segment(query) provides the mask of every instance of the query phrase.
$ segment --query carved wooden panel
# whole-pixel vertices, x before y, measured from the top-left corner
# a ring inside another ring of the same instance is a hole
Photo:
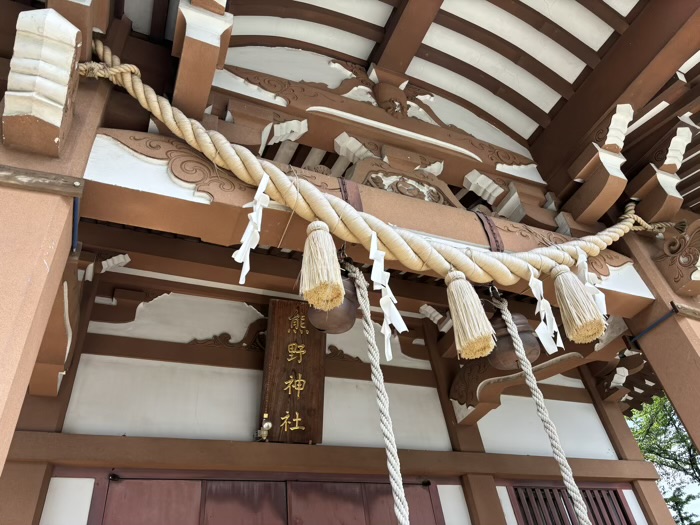
[[[695,221],[689,225],[685,232],[669,238],[665,241],[662,253],[655,258],[658,267],[675,293],[689,297],[700,295],[700,221]]]
[[[320,443],[322,439],[325,368],[325,334],[315,329],[307,320],[308,303],[288,300],[271,300],[270,305],[264,368],[261,419],[267,417],[272,424],[268,440],[274,442],[297,443]]]

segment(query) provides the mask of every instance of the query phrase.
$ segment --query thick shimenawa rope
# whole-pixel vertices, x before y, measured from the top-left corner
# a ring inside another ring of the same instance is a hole
[[[508,332],[512,339],[518,363],[524,374],[526,383],[535,402],[538,416],[541,420],[548,438],[555,458],[557,462],[567,491],[573,502],[575,514],[580,525],[591,525],[586,504],[574,479],[572,471],[560,442],[557,430],[544,403],[544,397],[538,386],[531,364],[526,355],[524,347],[516,325],[509,310],[506,299],[494,299],[493,303],[497,306],[506,325]]]
[[[409,525],[409,510],[407,501],[405,496],[399,460],[392,422],[389,410],[389,398],[385,387],[383,373],[380,366],[380,353],[376,342],[374,326],[371,316],[370,305],[368,294],[368,284],[362,272],[354,265],[346,263],[345,268],[354,282],[362,316],[363,330],[368,346],[368,354],[371,366],[371,378],[375,387],[377,404],[379,409],[381,430],[384,439],[387,458],[387,462],[394,501],[394,510],[400,525]]]
[[[667,223],[650,225],[634,213],[635,203],[628,203],[618,223],[598,233],[556,245],[537,248],[526,252],[512,253],[499,253],[467,248],[461,250],[440,242],[426,239],[409,231],[390,225],[367,213],[359,212],[341,198],[323,192],[304,179],[299,179],[296,184],[276,165],[264,159],[259,159],[246,147],[230,143],[220,132],[205,129],[201,123],[186,116],[165,98],[157,95],[152,88],[141,81],[137,67],[125,65],[100,40],[93,40],[93,50],[103,63],[80,63],[79,73],[84,76],[107,78],[115,84],[122,87],[176,136],[245,183],[257,186],[266,172],[271,177],[266,192],[272,200],[288,207],[295,207],[296,213],[309,222],[320,220],[328,225],[332,234],[347,242],[360,244],[369,250],[373,230],[378,235],[379,249],[385,252],[387,260],[397,260],[409,270],[417,272],[433,271],[444,278],[451,270],[462,271],[471,282],[484,284],[493,282],[503,286],[513,285],[521,279],[527,280],[533,275],[548,274],[558,265],[575,266],[580,248],[589,256],[595,256],[630,231],[662,231]]]

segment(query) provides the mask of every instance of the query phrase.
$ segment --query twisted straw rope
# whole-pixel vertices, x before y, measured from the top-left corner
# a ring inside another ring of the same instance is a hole
[[[103,63],[81,63],[78,71],[83,76],[105,78],[122,87],[175,135],[219,166],[230,171],[240,180],[256,187],[265,173],[271,177],[266,192],[275,202],[295,209],[295,213],[310,222],[320,220],[327,224],[332,234],[347,242],[361,244],[369,251],[372,231],[377,233],[380,249],[386,252],[386,260],[397,260],[405,267],[416,272],[433,271],[444,278],[451,269],[461,270],[470,281],[483,284],[493,282],[505,286],[513,285],[521,279],[528,280],[532,275],[549,274],[557,265],[575,266],[579,248],[589,256],[595,256],[630,231],[661,231],[667,224],[649,225],[635,214],[635,203],[629,203],[618,223],[596,234],[553,246],[542,247],[519,253],[494,253],[466,248],[461,250],[420,236],[388,224],[368,213],[359,212],[341,198],[324,193],[303,178],[294,182],[272,162],[257,158],[247,147],[230,143],[221,133],[205,129],[201,123],[187,117],[167,100],[141,81],[139,70],[135,66],[125,65],[100,40],[93,40],[93,51]]]

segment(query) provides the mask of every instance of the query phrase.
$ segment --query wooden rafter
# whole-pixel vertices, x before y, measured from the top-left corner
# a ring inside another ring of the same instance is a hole
[[[446,11],[441,10],[435,18],[435,23],[447,28],[488,47],[527,71],[539,79],[566,99],[570,98],[574,92],[572,85],[561,76],[521,49],[498,35]]]
[[[288,38],[271,36],[247,35],[237,35],[234,33],[231,37],[229,47],[244,47],[251,46],[274,47],[286,47],[308,51],[324,55],[334,59],[348,62],[360,65],[365,65],[366,61],[362,58],[340,52],[336,50],[307,42]]]
[[[517,0],[491,0],[491,3],[527,23],[562,46],[592,68],[595,68],[600,62],[600,58],[596,52],[558,25],[536,10]]]
[[[382,41],[384,34],[384,28],[363,20],[334,11],[313,5],[299,2],[289,2],[285,0],[228,0],[228,11],[237,16],[263,16],[294,19],[317,23],[351,33],[376,42]]]
[[[370,57],[370,61],[375,63],[379,67],[402,75],[406,70],[421,44],[423,39],[439,10],[442,0],[403,0],[394,11],[388,21],[384,38],[375,48]]]
[[[410,83],[427,91],[451,101],[452,102],[463,107],[477,116],[495,127],[520,144],[526,147],[528,146],[527,140],[514,130],[475,104],[434,85],[411,76]]]
[[[448,54],[423,44],[417,51],[416,57],[426,60],[451,71],[479,85],[499,97],[536,122],[541,126],[546,127],[551,121],[549,115],[527,98],[509,86],[476,67]]]
[[[625,18],[603,0],[578,0],[579,3],[611,27],[619,34],[622,34],[629,26],[629,25]]]

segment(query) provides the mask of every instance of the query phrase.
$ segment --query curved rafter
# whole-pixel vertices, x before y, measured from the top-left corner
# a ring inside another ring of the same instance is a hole
[[[512,44],[498,35],[446,11],[440,11],[435,19],[435,23],[465,36],[491,49],[538,78],[563,97],[568,100],[574,93],[573,86],[558,74],[518,47]]]
[[[545,127],[552,121],[548,114],[527,98],[487,73],[448,54],[423,44],[419,49],[416,56],[453,72],[483,87],[502,99],[539,124]]]
[[[429,92],[442,97],[458,105],[463,107],[474,114],[478,117],[487,122],[523,146],[528,147],[528,141],[511,128],[480,107],[454,94],[427,82],[410,76],[410,83]]]

